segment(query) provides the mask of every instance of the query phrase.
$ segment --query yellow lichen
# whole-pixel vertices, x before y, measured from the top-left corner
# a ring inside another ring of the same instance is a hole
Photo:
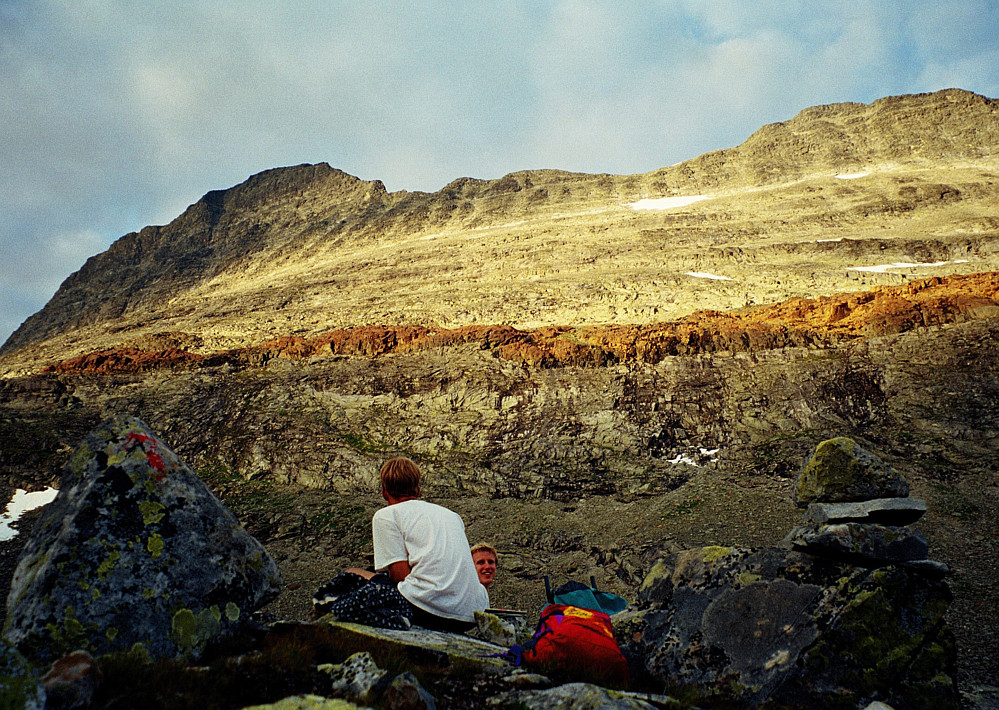
[[[104,580],[117,563],[121,556],[120,552],[116,550],[111,550],[107,557],[98,567],[97,574],[100,579]]]
[[[164,548],[164,542],[162,537],[157,532],[150,535],[147,541],[146,548],[153,558],[157,558],[161,556]]]
[[[214,613],[206,608],[195,614],[191,609],[183,608],[174,614],[171,626],[171,636],[182,654],[189,655],[193,652],[201,650],[207,642],[221,631],[221,624],[216,616],[219,612],[216,606]]]
[[[664,564],[662,560],[657,560],[651,571],[650,571],[641,584],[640,591],[643,591],[649,588],[657,581],[670,573],[669,568]]]
[[[139,502],[139,508],[142,515],[144,524],[147,525],[160,522],[165,514],[165,506],[156,501],[144,500]]]
[[[733,547],[711,546],[703,548],[703,560],[706,562],[714,562],[729,554],[732,551]]]

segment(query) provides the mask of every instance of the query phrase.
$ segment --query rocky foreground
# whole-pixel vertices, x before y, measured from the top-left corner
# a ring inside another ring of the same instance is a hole
[[[134,417],[111,420],[92,432],[70,457],[57,499],[45,508],[20,557],[7,600],[0,698],[30,707],[54,707],[183,707],[206,703],[204,684],[192,683],[154,702],[120,674],[205,674],[222,685],[244,663],[267,675],[225,702],[212,698],[212,707],[246,707],[306,694],[312,704],[327,696],[379,707],[676,707],[675,692],[685,693],[687,705],[859,708],[876,701],[907,708],[958,708],[954,637],[946,623],[948,565],[928,559],[927,539],[910,525],[923,517],[925,502],[909,498],[909,484],[879,458],[845,437],[821,443],[795,481],[795,502],[808,513],[778,547],[758,549],[714,546],[681,551],[658,560],[626,610],[613,616],[616,637],[629,664],[633,693],[602,689],[572,675],[578,666],[515,668],[497,657],[524,632],[488,614],[482,616],[477,641],[444,633],[376,631],[326,618],[316,622],[276,621],[256,613],[279,593],[281,582],[273,561],[171,449]],[[290,644],[301,646],[298,670],[259,665]]]

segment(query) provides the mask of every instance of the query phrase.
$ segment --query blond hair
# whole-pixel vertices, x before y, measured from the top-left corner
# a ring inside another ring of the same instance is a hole
[[[498,553],[494,547],[484,542],[481,542],[476,544],[471,547],[471,552],[473,555],[477,552],[483,552],[481,551],[490,552],[496,558],[498,558]]]
[[[407,457],[398,457],[385,462],[380,469],[380,484],[382,489],[394,498],[411,497],[418,497],[420,493],[421,474],[415,463]]]

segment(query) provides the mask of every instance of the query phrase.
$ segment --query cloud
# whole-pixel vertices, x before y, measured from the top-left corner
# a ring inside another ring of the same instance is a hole
[[[433,190],[460,176],[493,178],[518,169],[549,167],[590,172],[637,173],[738,144],[764,123],[786,119],[810,105],[840,101],[871,101],[882,96],[957,86],[995,97],[999,92],[999,10],[984,0],[871,4],[839,0],[824,3],[724,0],[608,2],[595,0],[511,1],[473,5],[430,0],[401,4],[385,0],[284,3],[192,2],[9,0],[0,3],[0,160],[1,165],[0,263],[37,269],[35,279],[6,270],[0,290],[0,337],[41,306],[62,278],[124,233],[167,222],[209,190],[231,186],[266,168],[323,160],[358,177],[383,180],[390,189]]]

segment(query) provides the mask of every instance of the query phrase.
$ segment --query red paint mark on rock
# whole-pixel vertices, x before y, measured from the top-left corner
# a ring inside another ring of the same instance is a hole
[[[166,474],[165,466],[162,457],[157,451],[157,440],[152,437],[136,432],[129,432],[125,439],[125,449],[131,451],[137,446],[143,450],[150,465],[154,470],[154,479],[158,482],[164,481]]]

